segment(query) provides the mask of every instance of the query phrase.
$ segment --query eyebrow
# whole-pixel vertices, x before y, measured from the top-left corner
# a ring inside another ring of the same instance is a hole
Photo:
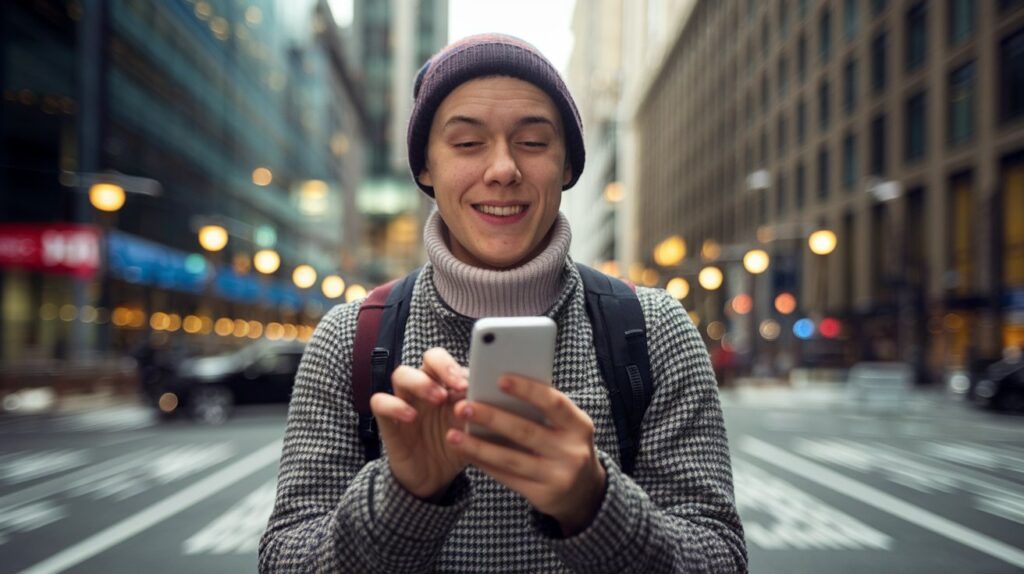
[[[517,128],[528,125],[543,124],[550,126],[553,130],[557,131],[557,126],[550,118],[538,115],[526,116],[516,121],[515,127]],[[467,124],[476,127],[482,127],[485,123],[478,118],[462,115],[455,115],[448,119],[443,126],[443,130],[458,124]]]

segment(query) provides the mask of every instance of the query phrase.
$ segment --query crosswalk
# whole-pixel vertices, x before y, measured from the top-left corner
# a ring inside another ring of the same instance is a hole
[[[909,524],[951,543],[986,555],[1012,570],[1024,567],[1024,547],[999,533],[1017,531],[1024,523],[1024,450],[1016,443],[920,439],[889,441],[868,437],[816,437],[804,434],[772,441],[743,434],[732,441],[736,504],[744,523],[748,546],[753,552],[790,553],[830,551],[895,554],[906,546],[905,533],[893,524]],[[254,556],[273,506],[276,484],[271,473],[280,451],[280,441],[257,448],[242,448],[231,440],[196,440],[158,445],[134,444],[114,456],[102,448],[0,451],[0,553],[25,537],[55,528],[86,503],[101,503],[110,507],[141,502],[144,493],[160,490],[169,494],[117,522],[96,533],[90,544],[54,550],[53,557],[31,572],[56,572],[154,527],[219,492],[227,494],[197,508],[202,519],[174,532],[178,557]],[[1002,527],[977,527],[979,517]],[[248,479],[258,470],[263,478],[258,483]],[[950,514],[950,506],[971,514]]]

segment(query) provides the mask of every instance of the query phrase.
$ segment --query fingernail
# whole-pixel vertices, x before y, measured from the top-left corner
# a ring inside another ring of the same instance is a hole
[[[411,408],[407,408],[402,411],[400,415],[401,419],[405,422],[411,422],[415,419],[416,415],[416,411]]]
[[[474,410],[471,404],[467,403],[464,407],[462,411],[462,416],[467,419],[471,418],[474,414]]]
[[[459,431],[452,429],[448,433],[448,440],[453,444],[460,444],[463,440],[463,434]]]
[[[501,390],[506,391],[510,391],[514,384],[512,380],[506,377],[502,377],[499,381],[499,386]]]
[[[439,400],[443,400],[447,397],[447,393],[444,388],[439,387],[434,387],[431,393],[434,398]]]

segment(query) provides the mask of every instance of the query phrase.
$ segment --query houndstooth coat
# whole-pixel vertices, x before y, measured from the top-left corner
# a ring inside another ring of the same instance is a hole
[[[354,332],[360,301],[337,306],[323,318],[308,345],[296,378],[281,461],[276,503],[259,548],[260,572],[612,572],[746,572],[747,560],[742,527],[734,505],[730,460],[715,380],[701,338],[683,308],[663,290],[637,288],[646,321],[655,393],[643,422],[640,449],[632,477],[618,470],[616,431],[596,361],[580,276],[571,261],[566,263],[562,293],[548,314],[559,325],[553,383],[594,419],[599,458],[607,470],[607,491],[593,523],[580,534],[563,539],[552,520],[533,510],[524,499],[471,466],[455,480],[448,505],[436,505],[419,500],[397,485],[384,457],[367,464],[359,439],[350,378]],[[440,345],[465,366],[473,320],[451,311],[437,295],[428,263],[416,282],[402,355],[403,364],[420,366],[423,351]]]

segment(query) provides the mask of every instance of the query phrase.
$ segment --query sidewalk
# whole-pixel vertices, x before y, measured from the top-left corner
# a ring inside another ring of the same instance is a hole
[[[0,414],[51,412],[62,412],[93,409],[115,404],[137,401],[138,387],[136,367],[134,360],[130,358],[98,359],[80,361],[34,360],[0,364]]]

